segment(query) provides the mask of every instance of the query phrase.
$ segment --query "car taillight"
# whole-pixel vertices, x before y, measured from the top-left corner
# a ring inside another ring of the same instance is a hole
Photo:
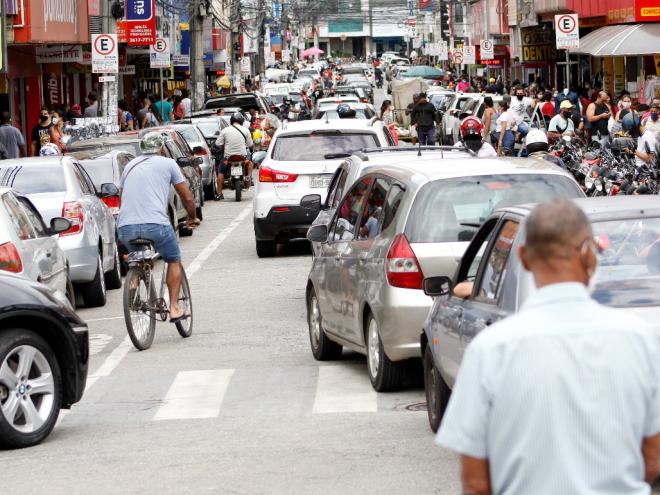
[[[22,272],[23,268],[21,258],[15,245],[10,241],[0,245],[0,269],[11,272],[18,273]]]
[[[101,198],[102,200],[111,211],[113,214],[117,214],[121,205],[121,197],[119,196],[109,196]]]
[[[423,273],[416,257],[405,235],[399,233],[394,239],[387,254],[386,269],[388,282],[391,286],[412,289],[422,289],[423,281]]]
[[[208,154],[206,149],[200,147],[200,148],[195,155],[195,156],[199,156],[206,155]]]
[[[62,216],[70,221],[72,225],[70,229],[60,233],[60,236],[66,236],[80,233],[83,229],[84,219],[84,213],[82,205],[78,202],[64,202],[62,210]]]
[[[262,165],[259,169],[259,182],[287,183],[295,182],[297,180],[298,174],[289,173],[276,170],[270,168]]]

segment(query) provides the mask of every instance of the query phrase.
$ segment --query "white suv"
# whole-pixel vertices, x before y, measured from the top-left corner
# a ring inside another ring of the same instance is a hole
[[[297,238],[304,238],[308,229],[317,214],[300,206],[301,198],[308,194],[319,194],[324,202],[330,181],[337,167],[357,149],[394,146],[394,141],[388,129],[380,120],[346,119],[323,119],[289,123],[275,133],[265,159],[259,167],[259,177],[254,198],[254,227],[258,257],[272,257],[276,251],[276,245]]]

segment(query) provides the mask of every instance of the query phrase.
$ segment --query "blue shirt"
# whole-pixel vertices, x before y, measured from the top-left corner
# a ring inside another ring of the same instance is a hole
[[[172,104],[168,101],[164,99],[164,112],[161,108],[161,100],[157,100],[154,104],[154,106],[161,116],[161,122],[166,123],[170,121],[170,115],[173,111]]]
[[[492,493],[517,495],[594,494],[650,494],[650,488],[644,481],[644,466],[641,450],[642,439],[660,433],[660,348],[657,338],[643,321],[627,311],[601,306],[590,298],[585,287],[575,282],[547,286],[533,293],[517,313],[480,333],[467,348],[449,404],[436,439],[438,444],[468,456],[489,459]]]
[[[170,225],[167,209],[170,191],[170,187],[186,181],[177,163],[173,159],[155,155],[144,155],[135,158],[125,166],[120,182],[120,188],[122,189],[121,204],[117,226],[120,227],[128,225],[151,224]]]

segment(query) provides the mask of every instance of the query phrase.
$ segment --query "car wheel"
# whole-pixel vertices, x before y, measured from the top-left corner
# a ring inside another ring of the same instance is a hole
[[[451,391],[435,366],[431,349],[428,345],[425,350],[423,361],[424,374],[424,385],[427,404],[427,410],[430,427],[434,433],[437,432],[449,401]]]
[[[385,353],[380,337],[378,324],[373,315],[369,314],[366,327],[367,357],[367,365],[371,382],[374,389],[379,392],[389,391],[398,389],[403,381],[405,368],[405,362],[392,362]]]
[[[210,201],[215,199],[217,195],[217,174],[214,169],[211,176],[211,184],[205,188],[205,199]]]
[[[322,325],[322,317],[315,290],[312,288],[309,292],[307,299],[307,315],[310,343],[312,352],[315,359],[320,361],[338,359],[342,354],[343,346],[329,339],[323,330]]]
[[[114,254],[113,267],[111,271],[105,274],[105,284],[108,289],[112,290],[121,288],[122,284],[121,275],[121,263],[119,257],[119,253],[117,245],[115,244]]]
[[[74,287],[72,282],[69,276],[67,274],[66,286],[66,290],[65,295],[71,306],[75,311],[76,308],[76,296]]]
[[[61,374],[56,357],[49,345],[38,335],[26,329],[11,329],[2,333],[0,341],[0,445],[11,448],[23,448],[35,445],[45,439],[55,426],[61,405]]]
[[[105,280],[100,253],[97,258],[97,265],[95,277],[92,282],[85,284],[82,288],[82,295],[84,303],[88,307],[97,307],[104,306],[106,301],[106,289]]]
[[[275,256],[276,252],[276,242],[268,240],[263,241],[257,240],[256,243],[256,248],[257,254],[259,258],[271,257]]]

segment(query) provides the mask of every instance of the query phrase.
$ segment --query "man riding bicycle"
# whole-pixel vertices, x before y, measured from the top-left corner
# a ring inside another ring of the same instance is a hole
[[[230,169],[226,162],[231,161],[246,161],[248,177],[252,178],[253,164],[247,157],[247,149],[254,145],[250,131],[244,127],[244,117],[239,111],[231,115],[230,120],[231,125],[223,130],[218,137],[215,144],[220,148],[224,147],[223,159],[219,162],[217,179],[218,181],[218,191],[219,199],[224,199],[223,190],[225,176],[230,173]]]
[[[174,186],[188,214],[187,227],[194,228],[200,224],[200,220],[196,218],[196,208],[192,194],[177,163],[164,155],[165,138],[158,132],[148,132],[140,142],[140,147],[143,154],[129,162],[125,168],[120,181],[121,195],[121,206],[118,221],[118,229],[119,239],[131,253],[139,248],[131,243],[137,239],[146,239],[152,241],[155,249],[168,264],[166,280],[170,299],[170,322],[175,323],[188,318],[179,307],[178,297],[182,281],[182,268],[180,251],[176,236],[167,213],[170,185]]]

